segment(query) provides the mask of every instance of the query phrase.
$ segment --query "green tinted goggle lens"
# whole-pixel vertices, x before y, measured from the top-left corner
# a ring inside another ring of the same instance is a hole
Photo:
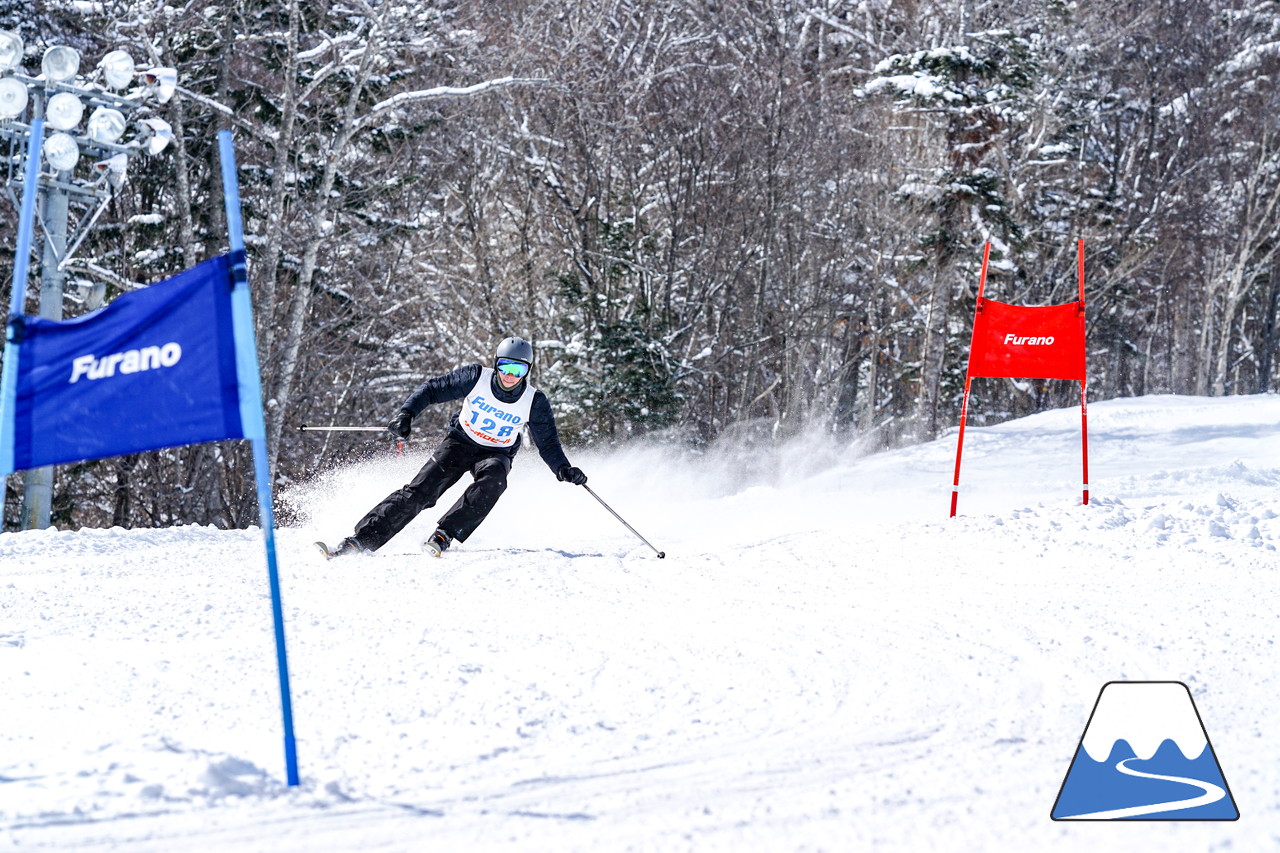
[[[527,373],[530,367],[527,363],[520,361],[508,359],[498,359],[496,363],[496,369],[503,374],[519,378],[524,377]]]

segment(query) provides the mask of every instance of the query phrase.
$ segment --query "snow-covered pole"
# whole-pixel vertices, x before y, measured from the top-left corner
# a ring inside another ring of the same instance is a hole
[[[268,462],[260,376],[249,291],[239,192],[231,131],[221,130],[218,137],[234,286],[232,292],[232,307],[241,421],[244,438],[251,439],[260,512],[268,569],[281,696],[287,780],[289,786],[297,786],[299,782],[280,588],[275,545],[270,472]]]
[[[583,487],[607,510],[625,526],[632,533],[654,551],[659,558],[665,558],[665,552],[660,551],[647,540],[606,503],[588,486],[587,487],[584,482]]]
[[[962,452],[970,395],[972,375],[973,345],[971,340],[970,351],[970,362],[966,370],[965,386],[962,401],[954,476],[950,504],[950,518],[957,514],[958,495]],[[985,245],[980,276],[980,280],[976,303],[974,328],[977,329],[976,316],[983,311],[983,299],[991,245],[989,241]]]

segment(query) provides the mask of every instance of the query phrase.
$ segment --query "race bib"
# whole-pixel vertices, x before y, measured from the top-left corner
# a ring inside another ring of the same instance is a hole
[[[518,438],[520,429],[528,420],[535,391],[527,382],[522,395],[513,403],[506,403],[496,398],[491,391],[494,372],[491,368],[482,368],[481,376],[466,397],[459,415],[459,422],[463,430],[474,442],[484,447],[504,448],[512,446]]]

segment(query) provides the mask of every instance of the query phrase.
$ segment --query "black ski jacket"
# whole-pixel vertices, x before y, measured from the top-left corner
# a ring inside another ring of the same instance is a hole
[[[480,378],[483,366],[477,363],[463,366],[447,374],[427,380],[409,396],[401,408],[415,418],[429,405],[463,399]],[[570,464],[562,448],[549,401],[543,391],[535,389],[528,423],[529,431],[541,457],[554,474]],[[525,390],[525,379],[510,391],[503,390],[494,375],[490,388],[493,394],[504,402],[513,403]],[[460,409],[451,416],[448,432],[470,444],[474,444],[459,424]],[[522,441],[522,436],[509,448],[492,448],[490,452],[512,456],[518,452]]]

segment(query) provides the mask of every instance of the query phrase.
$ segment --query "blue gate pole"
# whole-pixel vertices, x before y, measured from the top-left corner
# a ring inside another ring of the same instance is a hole
[[[8,324],[23,314],[34,230],[34,210],[38,191],[39,161],[43,136],[43,119],[37,118],[32,121],[29,133],[26,166],[19,220],[14,272],[12,283],[9,316],[6,323],[3,368],[0,374],[0,478],[14,472],[14,437],[12,425],[15,415],[16,391],[18,372],[19,342],[12,339],[14,328]],[[0,479],[0,492],[4,482]]]
[[[260,376],[248,283],[239,191],[231,132],[223,129],[218,135],[220,158],[231,253],[231,268],[234,281],[232,308],[242,429],[252,445],[261,523],[264,535],[270,585],[284,728],[284,744],[288,785],[297,786],[299,782],[280,588],[275,544],[270,472],[268,462]]]

